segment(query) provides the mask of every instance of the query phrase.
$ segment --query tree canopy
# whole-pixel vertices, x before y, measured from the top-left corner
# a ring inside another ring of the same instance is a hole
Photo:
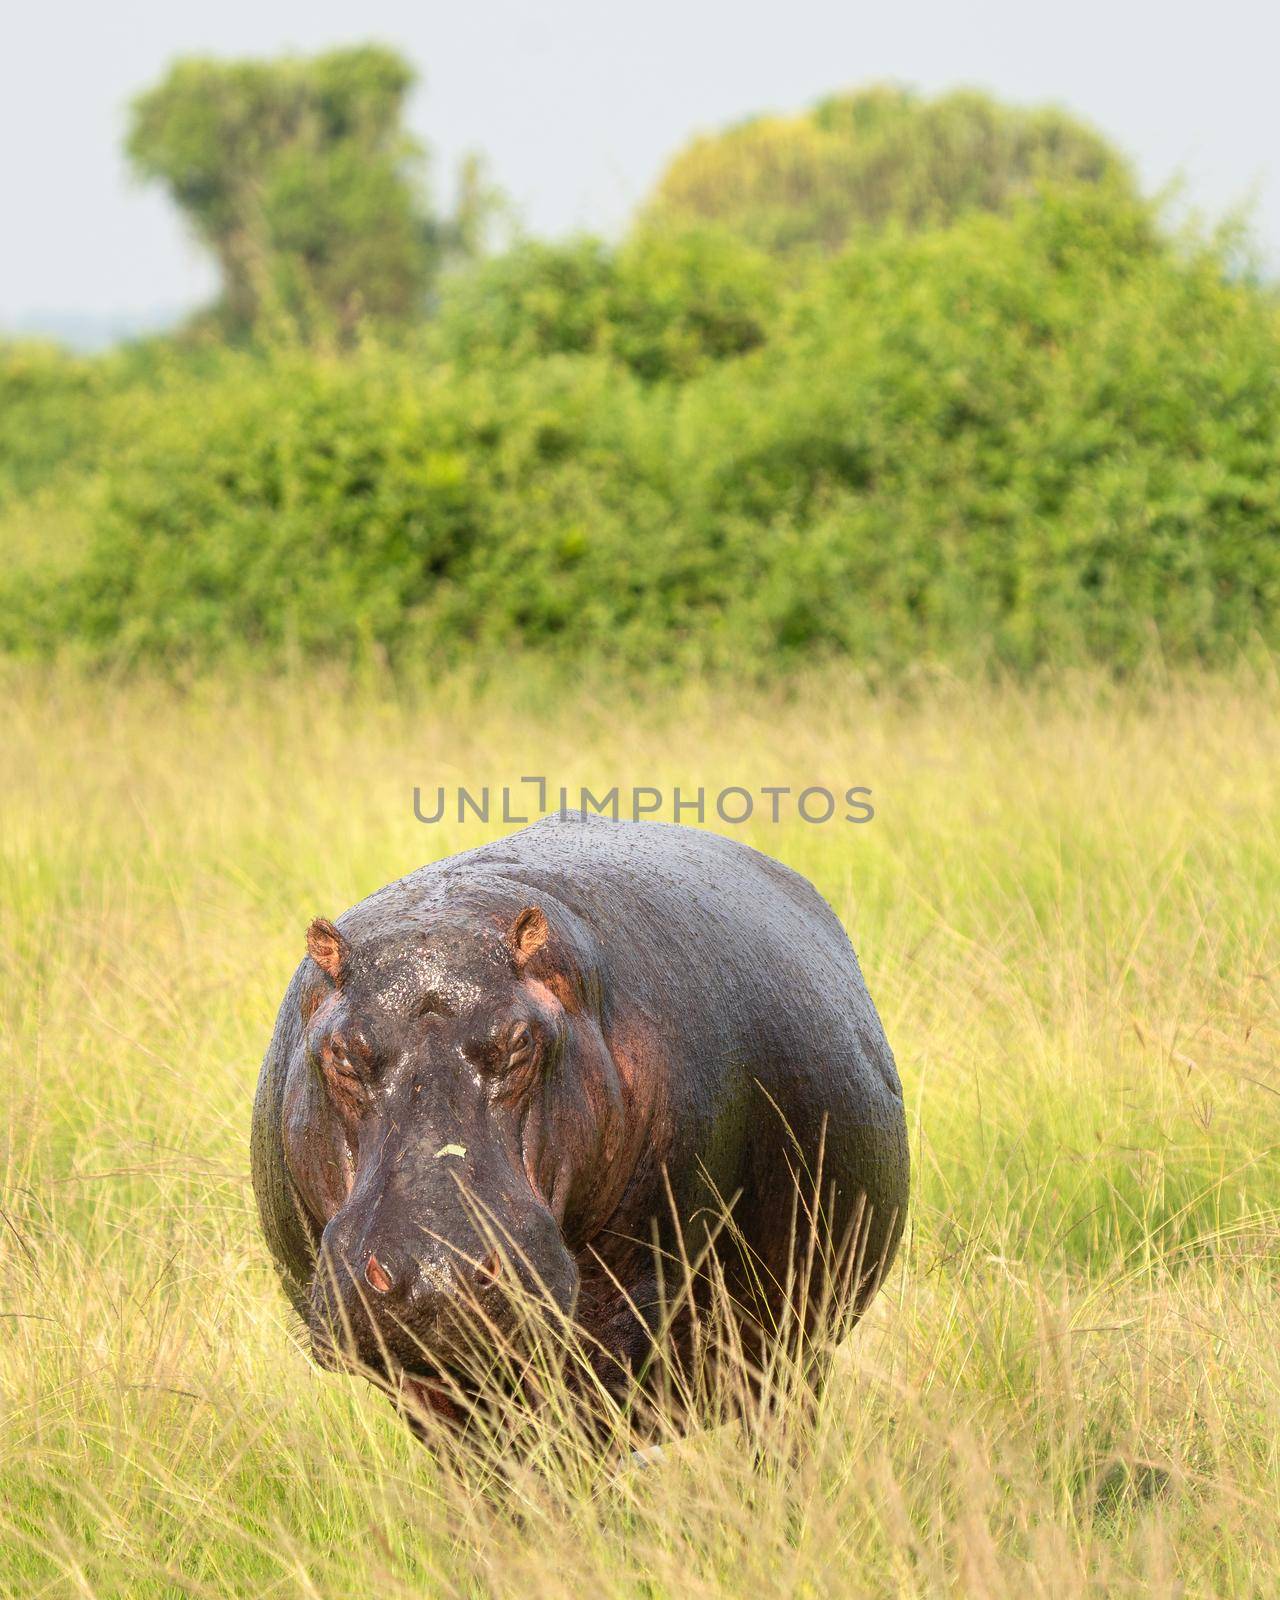
[[[670,161],[643,214],[649,223],[716,222],[751,243],[774,252],[839,249],[852,234],[896,222],[912,229],[942,225],[971,210],[1003,212],[1040,183],[1107,185],[1133,196],[1135,190],[1127,162],[1095,131],[1060,110],[1009,108],[976,91],[957,91],[929,101],[905,88],[881,85],[828,98],[801,116],[759,116],[716,134],[697,138]]]
[[[127,153],[139,175],[165,184],[217,261],[223,277],[222,315],[234,330],[253,326],[265,312],[284,312],[308,324],[325,317],[341,331],[360,316],[402,320],[420,311],[451,230],[428,210],[424,180],[425,150],[403,127],[404,103],[416,77],[410,65],[393,50],[369,45],[310,57],[269,62],[192,59],[177,62],[163,81],[133,102]]]

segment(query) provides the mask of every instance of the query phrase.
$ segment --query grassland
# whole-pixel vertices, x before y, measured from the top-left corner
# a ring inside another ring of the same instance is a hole
[[[1274,1594],[1280,1562],[1280,965],[1280,684],[1273,675],[979,689],[943,682],[875,697],[838,678],[755,701],[685,692],[629,709],[586,687],[554,704],[527,684],[475,704],[462,689],[405,699],[377,683],[314,679],[268,687],[121,685],[24,670],[5,673],[0,848],[3,1219],[0,1223],[0,1594],[19,1596],[533,1596]],[[336,912],[395,874],[500,829],[414,822],[412,785],[498,782],[538,771],[571,784],[870,784],[878,814],[866,827],[758,823],[741,834],[810,875],[848,923],[899,1058],[910,1115],[917,1178],[910,1240],[873,1314],[844,1348],[816,1419],[782,1418],[790,1437],[757,1468],[729,1432],[699,1434],[650,1469],[615,1475],[570,1440],[499,1479],[483,1456],[454,1462],[414,1444],[370,1388],[316,1372],[297,1344],[257,1233],[246,1172],[249,1107],[258,1061],[310,915]]]

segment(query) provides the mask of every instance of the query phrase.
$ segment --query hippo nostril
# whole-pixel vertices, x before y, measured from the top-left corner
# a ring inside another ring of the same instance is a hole
[[[489,1284],[498,1280],[502,1273],[502,1263],[499,1251],[495,1248],[479,1263],[477,1274],[481,1284]]]
[[[391,1291],[393,1287],[393,1280],[379,1262],[375,1254],[371,1254],[368,1259],[365,1270],[365,1280],[378,1293],[385,1294]]]

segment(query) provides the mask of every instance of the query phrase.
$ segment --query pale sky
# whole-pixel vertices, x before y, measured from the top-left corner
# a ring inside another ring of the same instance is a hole
[[[645,5],[611,6],[604,0],[543,0],[523,7],[506,0],[216,0],[0,0],[0,327],[40,313],[127,316],[197,304],[212,293],[213,275],[167,198],[130,180],[120,153],[126,103],[181,54],[271,55],[376,39],[403,49],[424,77],[409,119],[434,150],[440,187],[465,149],[479,150],[530,230],[548,236],[575,230],[617,231],[672,152],[691,135],[757,111],[799,109],[827,92],[881,78],[910,83],[928,92],[969,84],[1021,103],[1057,102],[1089,119],[1132,157],[1149,190],[1182,176],[1190,203],[1213,216],[1252,201],[1256,233],[1270,262],[1280,261],[1280,9],[1270,0],[1080,0],[1042,4],[1035,0],[848,0],[648,0]]]

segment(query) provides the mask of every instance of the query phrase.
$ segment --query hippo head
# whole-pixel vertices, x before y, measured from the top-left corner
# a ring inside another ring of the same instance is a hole
[[[317,919],[308,931],[301,1004],[302,1036],[282,1105],[283,1155],[318,1245],[307,1310],[313,1353],[324,1366],[359,1366],[456,1421],[458,1393],[467,1394],[486,1355],[506,1362],[540,1319],[553,1323],[572,1314],[579,1280],[575,1252],[616,1205],[619,1185],[609,1177],[622,1111],[621,1088],[601,1030],[592,984],[562,910],[558,936],[541,906],[455,905],[399,926],[362,926],[358,909],[337,925]]]

